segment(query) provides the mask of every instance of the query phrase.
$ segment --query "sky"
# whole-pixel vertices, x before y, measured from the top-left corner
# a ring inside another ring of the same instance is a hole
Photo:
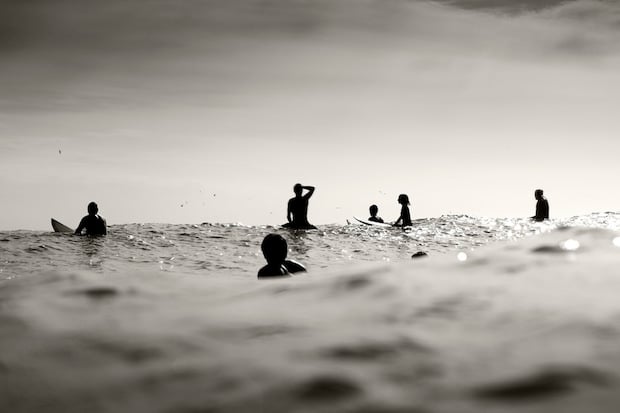
[[[552,218],[620,209],[620,194],[612,180],[620,175],[620,116],[620,2],[595,0],[440,0],[106,0],[3,0],[0,9],[0,229],[50,229],[50,216],[75,227],[94,199],[110,225],[138,222],[189,223],[209,222],[277,225],[286,222],[286,203],[296,182],[317,187],[310,204],[309,221],[316,224],[342,223],[354,216],[367,217],[369,204],[377,204],[384,219],[393,221],[399,215],[398,194],[409,194],[414,218],[456,214],[497,217],[533,216],[535,188],[543,188],[550,201]]]

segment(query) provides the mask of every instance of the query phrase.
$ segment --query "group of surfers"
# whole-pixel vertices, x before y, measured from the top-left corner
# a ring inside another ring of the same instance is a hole
[[[261,245],[261,249],[266,260],[267,264],[258,271],[257,278],[287,277],[294,273],[306,271],[305,267],[296,261],[287,260],[288,246],[286,241],[280,234],[269,234],[264,239]],[[316,229],[307,219],[309,199],[313,195],[315,188],[311,186],[304,186],[297,183],[294,187],[295,196],[288,201],[287,216],[287,223],[282,227],[297,229]],[[409,208],[410,202],[407,194],[400,194],[397,200],[401,207],[400,216],[391,226],[402,227],[412,226],[412,222]],[[542,189],[537,189],[534,194],[537,201],[535,215],[529,218],[535,221],[539,222],[549,218],[549,205]],[[384,223],[383,219],[378,216],[378,206],[374,204],[369,207],[370,216],[367,221]]]
[[[295,196],[288,201],[287,212],[287,223],[282,227],[294,229],[317,229],[314,225],[310,224],[307,217],[309,200],[312,196],[315,190],[314,186],[305,186],[298,183],[293,188]],[[397,227],[405,227],[412,226],[411,214],[409,208],[410,202],[407,194],[400,194],[397,201],[401,206],[401,211],[397,220],[391,225]],[[542,189],[535,190],[535,198],[537,201],[535,215],[530,218],[539,222],[549,218],[549,205]],[[384,220],[378,216],[378,206],[374,204],[369,207],[370,216],[367,221],[380,223],[384,223]],[[304,190],[308,191],[304,194]]]
[[[306,271],[305,267],[299,263],[292,260],[287,260],[288,246],[286,241],[280,234],[268,234],[261,243],[261,249],[266,260],[267,264],[258,271],[257,278],[286,277],[293,273]],[[309,222],[307,217],[309,201],[316,189],[312,186],[307,186],[297,183],[293,189],[295,196],[288,201],[287,210],[287,223],[282,227],[292,229],[317,229]],[[87,207],[88,215],[83,217],[75,231],[76,235],[107,235],[107,225],[105,219],[98,214],[98,205],[94,202],[90,202]],[[400,194],[397,200],[401,207],[400,217],[391,225],[398,227],[405,227],[413,225],[409,208],[410,204],[408,195]],[[534,194],[537,201],[535,215],[530,218],[539,222],[549,218],[549,204],[542,189],[537,189]],[[378,216],[378,206],[373,204],[369,208],[370,216],[367,221],[384,223],[383,219]]]

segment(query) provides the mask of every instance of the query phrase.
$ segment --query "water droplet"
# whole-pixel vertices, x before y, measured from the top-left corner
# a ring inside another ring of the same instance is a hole
[[[613,242],[613,245],[617,247],[620,247],[620,237],[615,237],[612,242]]]
[[[468,258],[467,254],[464,252],[459,252],[457,255],[457,259],[462,262],[466,261]]]

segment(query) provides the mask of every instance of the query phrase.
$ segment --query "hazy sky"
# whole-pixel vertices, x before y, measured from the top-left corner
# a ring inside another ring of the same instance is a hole
[[[0,229],[48,229],[50,216],[75,227],[90,200],[98,201],[101,213],[111,224],[137,222],[280,224],[285,222],[286,203],[296,182],[317,186],[308,214],[312,223],[342,223],[353,215],[367,216],[369,204],[378,203],[381,215],[391,221],[399,215],[398,193],[409,193],[414,218],[454,213],[500,217],[534,215],[533,189],[544,188],[554,217],[620,209],[620,193],[613,179],[620,176],[620,115],[620,1],[446,0],[438,2],[407,0],[58,0],[0,1]]]

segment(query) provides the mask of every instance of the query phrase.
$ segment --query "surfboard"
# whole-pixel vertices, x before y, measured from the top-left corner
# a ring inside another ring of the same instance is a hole
[[[72,233],[75,231],[74,230],[61,223],[53,218],[51,218],[51,224],[54,230],[54,232],[65,233]]]
[[[366,225],[372,226],[387,227],[391,227],[392,225],[388,223],[384,223],[376,222],[365,220],[360,219],[354,216],[353,218],[360,223]]]

